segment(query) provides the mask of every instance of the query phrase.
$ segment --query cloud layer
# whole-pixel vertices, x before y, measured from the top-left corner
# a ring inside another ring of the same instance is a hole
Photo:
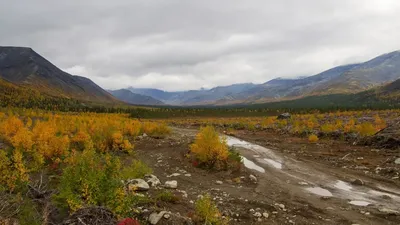
[[[31,47],[59,67],[71,73],[88,77],[104,88],[111,89],[122,88],[127,86],[160,88],[166,90],[184,90],[246,82],[262,83],[277,77],[289,77],[311,75],[337,65],[365,61],[380,54],[400,49],[400,0],[348,0],[344,1],[330,0],[284,0],[280,1],[264,0],[204,0],[200,1],[188,0],[85,0],[52,1],[44,0],[26,0],[12,1],[0,0],[0,45],[26,46]]]

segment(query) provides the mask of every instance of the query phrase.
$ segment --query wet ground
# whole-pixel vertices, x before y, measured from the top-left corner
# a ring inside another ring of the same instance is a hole
[[[190,215],[194,209],[193,202],[201,195],[208,193],[212,195],[222,212],[233,220],[234,224],[400,224],[400,195],[399,182],[395,179],[387,179],[386,175],[366,173],[381,160],[374,157],[370,164],[365,164],[367,169],[360,171],[347,164],[358,164],[348,160],[354,156],[359,158],[364,149],[343,143],[329,142],[313,146],[285,137],[243,133],[234,135],[238,137],[226,136],[228,145],[235,147],[243,157],[244,164],[247,169],[240,173],[218,172],[212,172],[193,167],[190,161],[184,156],[188,151],[188,146],[193,140],[197,130],[174,128],[172,136],[164,140],[141,141],[137,143],[138,156],[147,163],[152,166],[155,173],[163,181],[171,179],[170,175],[183,170],[191,176],[182,175],[173,178],[178,181],[178,189],[188,194],[177,204],[164,206],[169,210],[178,212],[182,215]],[[251,173],[258,178],[256,185],[248,178]],[[341,150],[351,152],[352,156],[345,157],[345,163],[338,160],[348,153]],[[258,216],[255,212],[268,213],[268,218]],[[334,151],[341,152],[336,157]],[[216,181],[223,181],[223,184],[217,184]],[[325,154],[326,150],[332,154]],[[370,157],[364,153],[365,158]]]

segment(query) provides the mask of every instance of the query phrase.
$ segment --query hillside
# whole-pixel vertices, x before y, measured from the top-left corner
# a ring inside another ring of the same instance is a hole
[[[128,103],[136,105],[154,105],[152,106],[159,105],[163,105],[165,104],[161,101],[149,96],[133,93],[130,91],[126,89],[120,89],[118,90],[111,90],[109,91],[113,96],[122,101]]]
[[[345,72],[340,76],[333,79],[329,82],[316,88],[312,93],[318,94],[325,93],[323,94],[332,93],[354,93],[362,91],[380,85],[391,82],[400,78],[400,51],[395,51],[390,53],[379,56],[371,60],[361,64],[355,67],[350,70]]]
[[[257,85],[250,83],[244,83],[240,84],[235,84],[227,86],[220,86],[207,90],[208,89],[194,90],[173,92],[169,92],[156,89],[144,88],[135,88],[131,87],[127,88],[134,93],[144,95],[150,96],[167,104],[176,105],[194,105],[211,104],[218,100],[223,99],[231,99],[235,95],[248,89],[255,87]]]
[[[303,78],[293,79],[277,78],[261,84],[254,84],[248,83],[217,87],[209,90],[196,90],[176,92],[167,92],[156,89],[141,89],[129,88],[133,92],[139,94],[147,95],[171,105],[220,105],[253,104],[297,99],[302,97],[335,94],[349,94],[361,92],[393,81],[400,78],[400,51],[396,51],[379,56],[364,63],[345,65],[332,68],[315,75]]]
[[[0,47],[0,77],[12,83],[29,87],[54,96],[79,99],[79,100],[103,103],[114,103],[118,102],[114,97],[105,91],[89,79],[78,76],[74,76],[63,71],[41,56],[30,48],[16,47]]]

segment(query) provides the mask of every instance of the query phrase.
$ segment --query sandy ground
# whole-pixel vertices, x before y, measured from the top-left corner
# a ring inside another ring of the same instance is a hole
[[[300,138],[288,136],[281,136],[266,132],[250,133],[242,131],[227,137],[229,145],[233,146],[245,157],[244,162],[246,167],[240,172],[212,172],[194,167],[186,155],[189,149],[188,145],[193,141],[196,130],[192,129],[174,128],[172,135],[165,139],[154,139],[148,138],[136,142],[137,156],[153,168],[154,174],[158,176],[162,182],[169,180],[178,180],[178,189],[173,192],[181,198],[177,203],[165,203],[158,207],[186,217],[193,215],[194,209],[194,202],[198,199],[199,195],[210,194],[223,214],[231,219],[231,224],[400,224],[400,188],[398,176],[399,166],[394,164],[393,160],[400,155],[397,151],[390,151],[350,145],[339,141],[322,140],[317,144],[311,144]],[[160,224],[175,224],[172,220],[162,220]],[[250,174],[255,175],[258,181],[254,183],[249,178]],[[352,183],[359,178],[363,184]]]

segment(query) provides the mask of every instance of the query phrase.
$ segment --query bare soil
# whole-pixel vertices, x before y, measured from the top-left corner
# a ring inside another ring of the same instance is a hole
[[[240,172],[219,171],[210,171],[194,167],[186,155],[197,131],[193,129],[174,128],[172,135],[165,139],[154,139],[147,137],[136,142],[137,157],[152,167],[154,173],[163,183],[168,180],[178,180],[178,189],[173,191],[180,199],[174,203],[158,203],[160,210],[164,209],[182,217],[192,217],[195,210],[195,202],[201,195],[210,194],[223,214],[231,219],[231,224],[372,224],[400,224],[400,197],[399,166],[394,163],[395,158],[400,156],[399,151],[378,149],[362,146],[354,146],[341,141],[321,140],[316,144],[308,143],[306,139],[285,135],[278,135],[267,131],[253,132],[243,131],[237,132],[233,135],[252,144],[258,144],[250,148],[239,144],[236,149],[246,158],[262,168],[263,172],[244,167]],[[310,192],[306,188],[321,188],[329,192],[332,196],[323,196]],[[362,201],[369,202],[368,206],[349,205],[350,201]],[[183,224],[178,220],[168,220],[164,219],[158,224]],[[252,182],[249,178],[250,173],[258,178],[257,183]],[[364,184],[360,186],[351,183],[356,179],[360,179]],[[276,165],[264,162],[265,158],[281,164]],[[162,190],[152,190],[154,195]],[[264,217],[262,213],[268,213],[268,218]],[[175,172],[180,175],[171,177]],[[223,181],[217,185],[216,181]]]

